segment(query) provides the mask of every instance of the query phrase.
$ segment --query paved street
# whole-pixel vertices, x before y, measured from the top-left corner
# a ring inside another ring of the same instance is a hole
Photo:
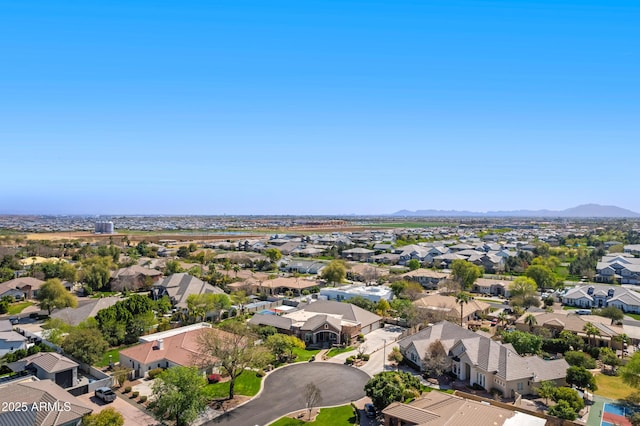
[[[264,425],[290,412],[305,408],[305,404],[301,395],[306,384],[313,383],[321,390],[322,402],[318,405],[325,406],[342,405],[364,397],[364,386],[369,379],[368,375],[356,368],[340,364],[320,362],[294,364],[277,370],[266,376],[263,390],[256,398],[244,405],[216,419],[208,424],[220,423],[225,424],[243,426]]]

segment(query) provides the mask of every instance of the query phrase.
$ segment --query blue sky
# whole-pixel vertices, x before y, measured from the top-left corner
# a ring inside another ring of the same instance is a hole
[[[640,4],[632,1],[243,1],[4,1],[0,15],[0,213],[89,214],[386,214],[402,209],[456,209],[461,210],[562,209],[585,203],[613,204],[640,212],[638,169],[640,150]]]

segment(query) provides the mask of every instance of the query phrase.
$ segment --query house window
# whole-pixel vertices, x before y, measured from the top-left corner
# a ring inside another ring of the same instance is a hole
[[[518,382],[517,387],[518,392],[522,392],[523,390],[523,384],[522,382]]]
[[[328,326],[328,324],[324,324],[324,328],[326,329],[330,328]]]

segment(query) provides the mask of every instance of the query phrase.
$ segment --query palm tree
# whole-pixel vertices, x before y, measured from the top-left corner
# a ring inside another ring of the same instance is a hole
[[[509,319],[509,314],[505,311],[504,310],[498,314],[498,319],[504,328],[507,323]]]
[[[463,324],[463,308],[464,304],[468,304],[470,300],[471,299],[469,294],[465,292],[460,292],[456,294],[456,301],[460,306],[460,325],[462,328]]]
[[[537,325],[537,321],[536,317],[532,314],[528,314],[524,319],[524,323],[528,325],[529,327],[529,331],[532,332],[535,325]]]
[[[583,330],[587,335],[589,343],[591,344],[591,336],[594,336],[594,341],[596,335],[600,335],[600,333],[597,327],[595,327],[592,323],[588,322],[584,325]],[[594,345],[592,346],[595,346],[595,342]]]
[[[612,338],[614,341],[622,343],[621,344],[621,350],[622,354],[621,358],[624,359],[625,353],[625,345],[628,343],[629,339],[628,335],[624,333],[617,335]]]

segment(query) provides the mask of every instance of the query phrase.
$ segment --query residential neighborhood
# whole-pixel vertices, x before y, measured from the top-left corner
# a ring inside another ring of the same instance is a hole
[[[631,386],[622,380],[640,345],[640,289],[633,280],[634,244],[623,243],[640,239],[637,227],[623,232],[613,225],[604,230],[589,223],[550,223],[543,225],[500,223],[491,226],[468,224],[421,228],[375,228],[352,231],[275,233],[271,235],[208,240],[163,238],[152,242],[134,235],[100,234],[97,239],[43,240],[4,236],[0,245],[2,265],[0,332],[0,391],[9,395],[43,382],[42,391],[57,396],[61,391],[72,408],[67,416],[48,423],[44,418],[32,424],[81,424],[83,417],[100,414],[104,408],[96,389],[113,389],[116,404],[124,400],[125,425],[145,418],[160,422],[184,421],[154,403],[168,397],[160,384],[176,379],[181,385],[196,384],[204,399],[187,424],[248,422],[266,424],[288,416],[302,418],[306,411],[301,399],[282,406],[268,398],[284,390],[288,371],[306,371],[327,401],[332,393],[337,407],[352,402],[364,424],[450,424],[480,412],[494,424],[553,424],[558,418],[585,425],[606,396],[600,388]],[[320,377],[346,376],[355,371],[350,395],[335,393]],[[386,396],[385,380],[400,374],[414,398]],[[32,423],[14,412],[16,424]],[[547,389],[562,389],[557,395]]]

